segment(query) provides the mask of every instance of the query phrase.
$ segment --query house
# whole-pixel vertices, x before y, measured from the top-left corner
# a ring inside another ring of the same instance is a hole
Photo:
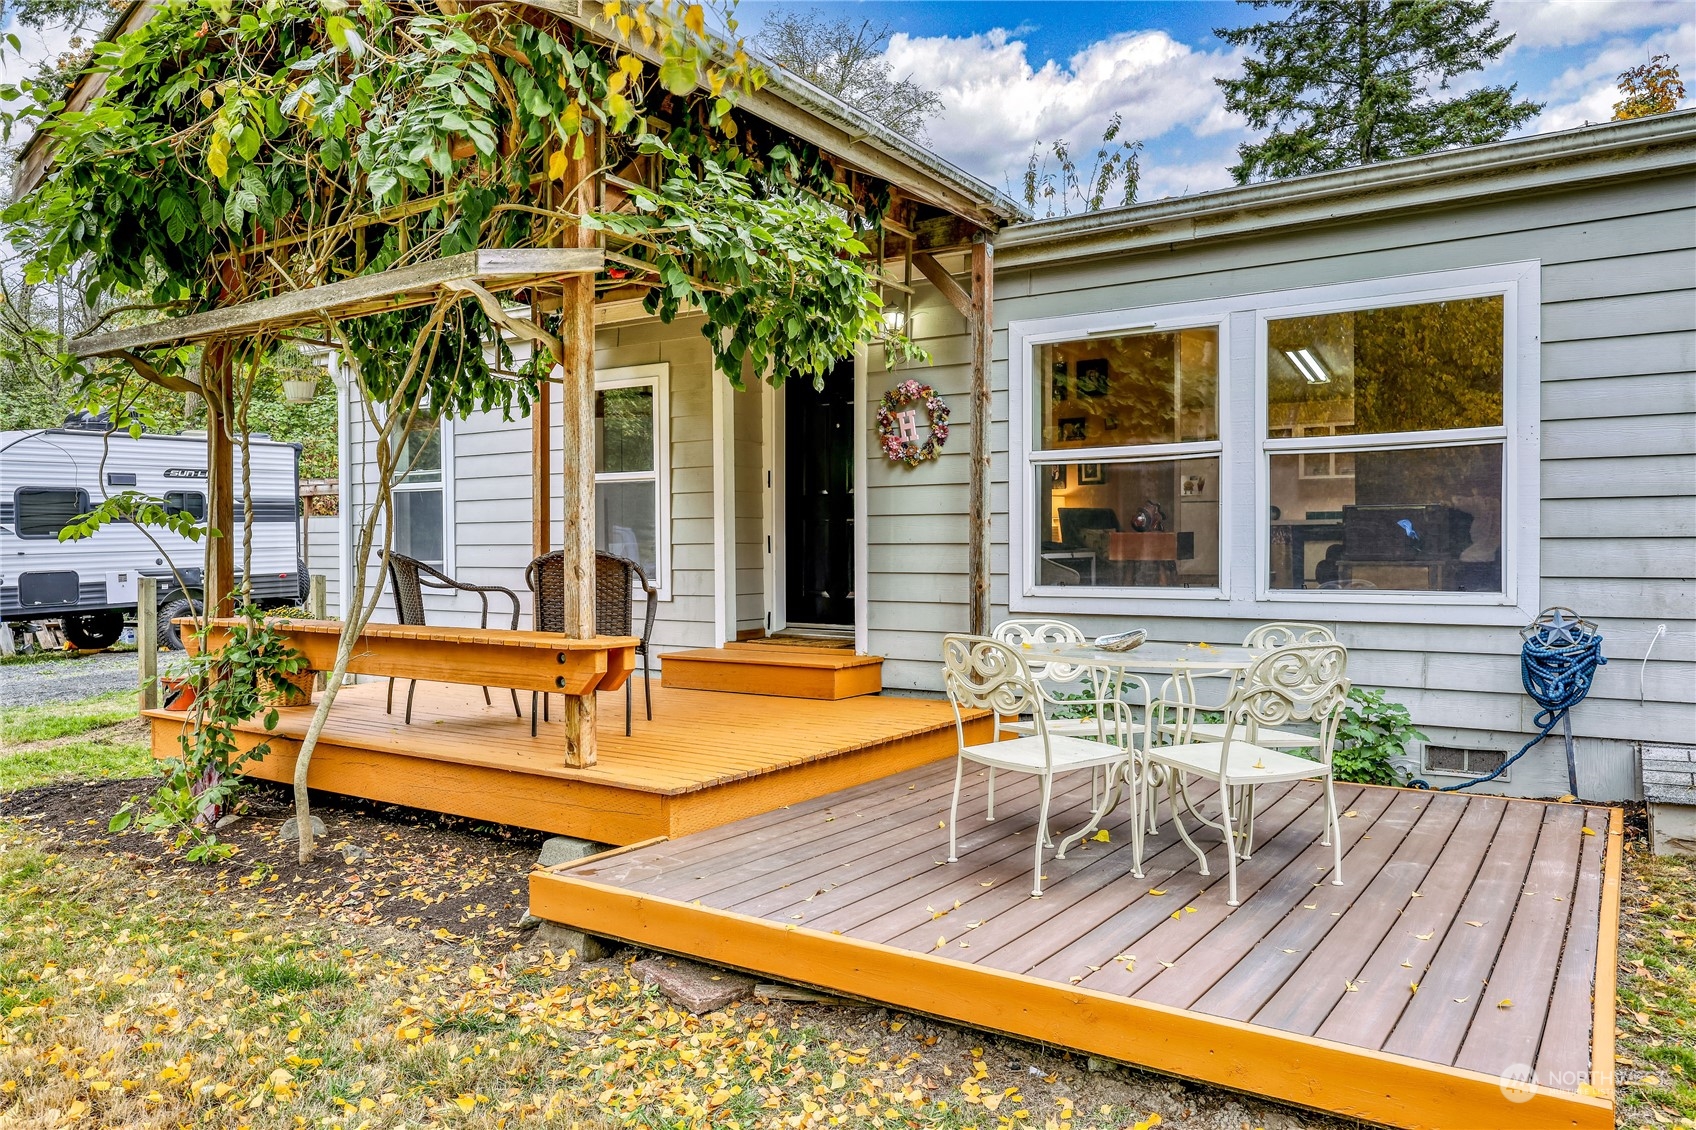
[[[967,215],[994,247],[987,497],[991,616],[1061,616],[1094,633],[1140,624],[1157,640],[1235,642],[1255,623],[1284,618],[1328,624],[1350,648],[1352,678],[1406,704],[1429,739],[1407,767],[1436,786],[1490,773],[1537,732],[1537,707],[1520,686],[1520,629],[1544,607],[1561,604],[1600,624],[1609,662],[1572,718],[1580,796],[1639,797],[1638,744],[1691,743],[1696,720],[1696,112],[1681,112],[1074,216],[1029,222],[996,192],[798,83],[783,81],[771,97],[847,144],[833,151],[850,164],[870,153],[908,190]],[[661,324],[630,302],[596,310],[597,452],[551,454],[595,459],[599,544],[639,561],[660,592],[655,644],[661,653],[783,632],[837,637],[882,660],[887,691],[938,694],[940,636],[970,627],[972,339],[956,300],[897,256],[885,263],[889,308],[931,357],[891,372],[875,347],[847,359],[819,391],[799,382],[736,391],[715,372],[694,319]],[[439,444],[401,487],[396,546],[465,579],[520,590],[533,542],[530,422],[477,417],[441,425]],[[884,457],[875,429],[879,399],[909,378],[933,386],[950,408],[953,433],[937,458],[911,466]],[[1566,761],[1557,735],[1482,789],[1524,795],[1566,793]],[[934,256],[948,276],[969,276],[971,252],[958,244]],[[359,467],[360,426],[343,411],[346,465]],[[343,522],[361,506],[358,470],[343,475]],[[435,609],[444,622],[473,611],[448,600]]]

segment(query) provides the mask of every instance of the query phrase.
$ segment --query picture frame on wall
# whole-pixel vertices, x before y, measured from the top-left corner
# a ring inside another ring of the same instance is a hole
[[[1105,485],[1107,481],[1107,473],[1104,464],[1098,463],[1078,464],[1078,483],[1082,486],[1096,486]]]
[[[1080,359],[1076,364],[1075,384],[1076,394],[1079,398],[1099,398],[1107,396],[1109,386],[1109,362],[1104,358]]]
[[[1087,439],[1087,418],[1081,417],[1059,419],[1058,423],[1059,429],[1059,437],[1062,442],[1081,442]]]
[[[1054,361],[1051,370],[1051,399],[1055,402],[1062,402],[1069,399],[1070,380],[1068,362],[1062,359]]]
[[[1050,464],[1049,469],[1049,484],[1051,489],[1058,490],[1065,490],[1068,485],[1068,473],[1066,464]]]

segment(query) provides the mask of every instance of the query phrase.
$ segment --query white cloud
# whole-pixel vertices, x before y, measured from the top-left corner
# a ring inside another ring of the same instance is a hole
[[[1644,63],[1654,54],[1669,54],[1675,64],[1691,60],[1696,44],[1696,23],[1687,22],[1679,26],[1664,28],[1640,40],[1617,39],[1599,46],[1585,61],[1558,74],[1537,97],[1546,101],[1545,109],[1532,126],[1534,132],[1546,133],[1611,120],[1614,105],[1620,97],[1617,87],[1618,76],[1627,69]],[[1692,104],[1687,97],[1684,106]]]
[[[1538,48],[1580,45],[1601,38],[1645,28],[1675,24],[1687,18],[1690,11],[1689,0],[1506,0],[1495,6],[1494,13],[1504,29],[1516,35],[1515,48]]]
[[[21,53],[13,53],[8,45],[0,58],[0,82],[14,83],[34,73],[39,63],[56,58],[71,48],[72,36],[66,28],[55,27],[39,30],[19,25],[5,29],[19,37],[22,49]],[[89,42],[98,37],[98,28],[94,33],[85,35],[84,42]]]
[[[1124,118],[1122,137],[1150,142],[1181,128],[1200,138],[1239,132],[1241,125],[1226,109],[1213,77],[1236,73],[1240,64],[1235,53],[1198,51],[1159,31],[1124,32],[1094,43],[1062,64],[1051,59],[1033,66],[1024,42],[1003,28],[967,37],[914,37],[899,33],[891,39],[885,57],[897,74],[939,91],[946,111],[928,128],[933,148],[945,157],[999,188],[1016,182],[1035,143],[1066,139],[1076,152],[1092,154],[1110,115],[1117,110]],[[1225,162],[1213,167],[1208,178],[1197,169],[1147,170],[1143,198],[1158,195],[1153,186],[1183,181],[1170,191],[1196,191],[1229,183]]]

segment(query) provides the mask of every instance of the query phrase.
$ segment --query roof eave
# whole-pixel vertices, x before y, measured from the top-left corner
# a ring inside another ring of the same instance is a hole
[[[1171,246],[1327,222],[1338,222],[1418,206],[1440,207],[1503,194],[1653,174],[1696,163],[1696,109],[1635,120],[1591,126],[1278,181],[1266,182],[1097,212],[1015,224],[1004,229],[997,240],[997,264],[1003,268]]]

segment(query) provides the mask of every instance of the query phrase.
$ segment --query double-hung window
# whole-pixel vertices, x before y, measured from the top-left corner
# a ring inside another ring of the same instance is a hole
[[[670,592],[667,562],[668,499],[666,465],[669,448],[667,420],[667,365],[659,364],[609,370],[597,375],[595,398],[595,453],[596,539],[598,548],[636,561],[664,598]]]
[[[1314,620],[1430,618],[1432,607],[1452,606],[1472,622],[1513,623],[1535,611],[1538,597],[1538,374],[1539,264],[1525,261],[1009,323],[1012,611]]]
[[[394,524],[393,550],[441,568],[448,568],[448,538],[447,501],[444,489],[444,430],[442,421],[420,419],[397,451],[396,472],[399,476],[393,489]]]

